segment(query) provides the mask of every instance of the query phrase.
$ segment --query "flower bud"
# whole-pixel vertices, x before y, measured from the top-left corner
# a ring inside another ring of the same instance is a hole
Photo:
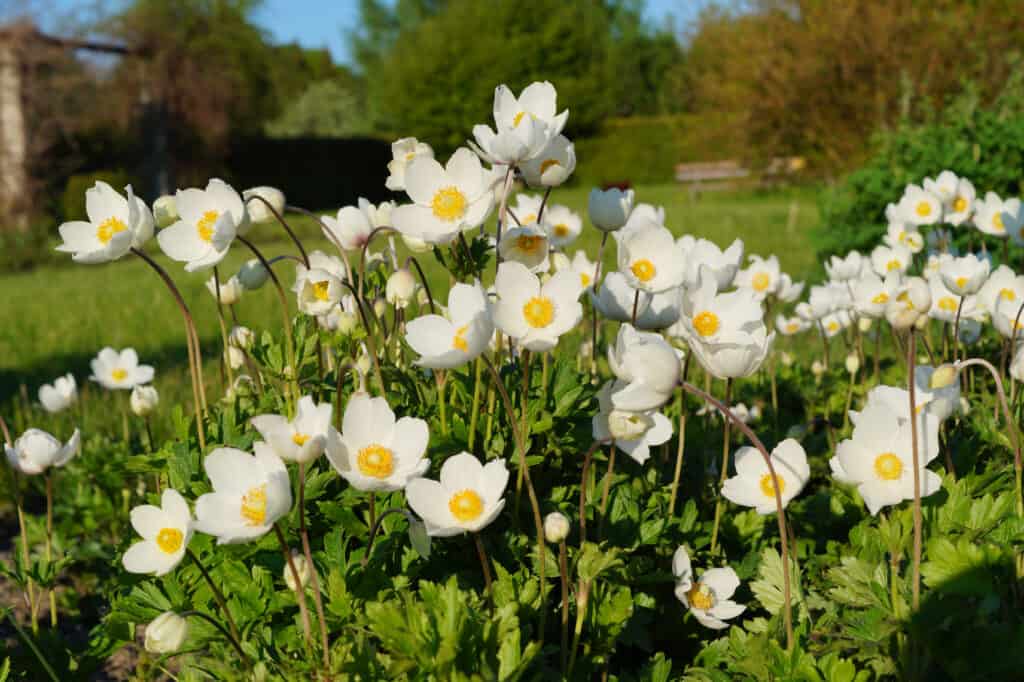
[[[430,302],[430,298],[425,289],[423,288],[418,288],[416,294],[416,298],[417,304],[421,307],[429,306]]]
[[[941,389],[951,386],[958,378],[958,371],[953,364],[944,364],[935,368],[931,375],[929,382],[929,387],[933,390]]]
[[[873,319],[866,317],[860,317],[858,320],[858,327],[861,333],[867,333],[871,328],[873,324]]]
[[[375,314],[378,318],[382,318],[386,315],[388,302],[384,298],[378,297],[373,302],[373,309]]]
[[[784,351],[780,353],[780,359],[782,363],[785,367],[790,367],[794,364],[794,359],[791,353]]]
[[[371,360],[369,356],[366,352],[362,352],[359,356],[355,363],[357,369],[360,373],[361,377],[365,377],[371,371]]]
[[[229,345],[226,351],[226,356],[228,363],[232,370],[241,368],[245,363],[245,353],[235,346]]]
[[[402,240],[405,245],[411,252],[416,254],[428,252],[432,249],[431,245],[417,237],[403,233],[401,236]]]
[[[931,305],[931,295],[929,285],[921,277],[910,277],[902,285],[896,295],[892,297],[886,307],[885,315],[887,320],[894,329],[905,330],[916,324],[920,318],[927,315]]]
[[[304,555],[293,550],[291,554],[292,562],[298,575],[299,585],[303,587],[309,583],[311,576],[311,572],[309,564]],[[299,588],[296,584],[295,577],[292,572],[291,568],[287,562],[284,568],[284,580],[289,589],[297,592]]]
[[[153,216],[158,227],[162,229],[176,222],[179,218],[174,196],[168,195],[164,195],[157,198],[153,205]]]
[[[157,390],[151,386],[135,386],[130,395],[130,408],[135,415],[141,417],[145,417],[152,413],[159,403],[159,398]]]
[[[825,365],[821,362],[816,360],[812,363],[811,368],[812,374],[815,376],[816,380],[820,380],[826,369]]]
[[[237,275],[237,279],[242,286],[247,290],[256,290],[260,288],[265,284],[269,277],[269,272],[258,259],[250,259],[241,267]]]
[[[146,651],[156,654],[170,654],[179,650],[188,636],[188,625],[185,619],[174,612],[168,611],[158,616],[146,626],[144,644]]]
[[[858,355],[855,353],[850,353],[845,360],[845,366],[848,372],[851,376],[856,375],[860,367],[860,361]]]
[[[402,268],[397,270],[388,278],[386,286],[386,296],[387,302],[392,304],[397,308],[405,308],[413,299],[416,289],[416,279],[408,269]]]
[[[627,441],[640,439],[648,430],[654,426],[654,419],[642,413],[619,410],[612,410],[608,416],[609,431],[614,439]]]
[[[544,532],[546,540],[550,543],[556,544],[565,540],[569,534],[570,528],[570,523],[568,518],[563,514],[559,512],[552,512],[545,516],[543,524]]]
[[[219,292],[219,300],[222,305],[233,305],[240,300],[244,288],[241,284],[237,276],[233,276],[226,281],[217,281],[216,277],[211,277],[206,283],[207,288],[212,296],[217,299]]]
[[[351,335],[360,323],[358,316],[354,313],[349,312],[342,310],[337,315],[336,330],[341,334],[345,336]]]
[[[235,326],[230,330],[228,341],[230,345],[242,349],[247,349],[251,347],[254,340],[254,334],[250,328],[243,326]]]
[[[262,223],[274,220],[274,215],[263,200],[270,204],[278,214],[283,214],[285,206],[285,196],[282,191],[276,188],[267,186],[261,186],[243,190],[242,195],[250,220],[254,223]]]
[[[616,231],[625,225],[633,209],[634,195],[633,190],[623,191],[615,187],[605,191],[595,188],[590,191],[588,203],[588,213],[591,221],[597,229],[606,232]]]

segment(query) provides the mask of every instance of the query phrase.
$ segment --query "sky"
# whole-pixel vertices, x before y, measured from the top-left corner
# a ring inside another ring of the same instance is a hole
[[[346,36],[358,23],[358,0],[264,0],[264,4],[256,16],[256,21],[267,30],[276,42],[283,43],[296,42],[308,48],[328,48],[337,62],[351,63],[346,43]],[[0,21],[25,12],[40,19],[44,30],[60,33],[64,22],[85,22],[123,4],[123,0],[0,0]],[[659,26],[670,17],[674,18],[677,27],[693,19],[708,0],[645,0],[645,19]]]

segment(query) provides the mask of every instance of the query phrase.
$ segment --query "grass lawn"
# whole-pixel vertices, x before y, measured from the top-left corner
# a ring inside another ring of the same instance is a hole
[[[182,321],[177,308],[156,275],[139,258],[127,257],[118,263],[95,266],[68,264],[0,277],[0,295],[6,304],[0,310],[0,412],[18,431],[30,425],[65,430],[34,405],[39,385],[67,372],[73,372],[81,387],[88,385],[89,361],[104,346],[136,348],[142,361],[157,368],[155,383],[165,406],[190,400]],[[817,265],[806,235],[818,219],[813,190],[780,190],[768,192],[715,192],[692,199],[688,191],[674,184],[638,187],[637,200],[665,206],[668,226],[678,234],[689,233],[711,239],[724,247],[736,237],[744,239],[747,253],[778,256],[784,270],[799,280],[813,273]],[[201,333],[207,378],[214,395],[219,387],[216,355],[221,342],[214,303],[203,284],[213,273],[188,274],[177,264],[159,254],[156,258],[170,272],[191,307]],[[270,284],[257,292],[249,292],[236,307],[241,323],[255,329],[279,329],[280,311]],[[295,251],[291,243],[281,240],[279,227],[262,224],[252,234],[268,258]],[[310,219],[290,217],[308,249],[333,250]],[[552,200],[585,214],[588,189],[572,188],[553,192]],[[436,297],[445,299],[447,278],[429,253],[421,257]],[[252,255],[238,243],[220,268],[225,279]],[[600,235],[589,225],[569,253],[581,248],[595,257]],[[105,422],[117,419],[117,403],[89,400],[91,411],[104,404],[103,412],[92,417]],[[289,288],[295,279],[290,260],[276,266],[283,283]],[[91,384],[85,390],[96,396],[102,390]],[[157,419],[168,419],[169,410],[159,410]],[[605,259],[612,265],[614,248],[609,248]],[[149,251],[159,253],[154,239]]]

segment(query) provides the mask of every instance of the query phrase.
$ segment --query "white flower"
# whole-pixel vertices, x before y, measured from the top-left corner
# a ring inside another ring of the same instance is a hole
[[[412,479],[407,485],[405,492],[408,505],[424,520],[429,536],[453,536],[467,531],[478,532],[491,523],[505,506],[503,495],[509,476],[504,459],[493,460],[484,465],[474,456],[465,451],[446,459],[441,468],[439,481],[423,478]]]
[[[321,268],[315,268],[308,269],[301,264],[296,266],[297,278],[293,290],[297,294],[299,311],[309,315],[316,316],[328,314],[336,304],[341,301],[343,293],[343,286],[339,277]]]
[[[570,531],[570,520],[563,514],[556,511],[545,515],[543,523],[545,538],[550,543],[560,543],[566,539]]]
[[[481,225],[492,208],[493,194],[485,183],[484,171],[478,158],[467,148],[459,148],[444,167],[431,157],[419,156],[413,159],[406,171],[406,192],[414,203],[396,207],[392,212],[392,221],[396,229],[430,244],[448,244],[459,232]]]
[[[151,386],[135,386],[130,395],[130,408],[135,415],[141,417],[145,417],[154,411],[159,402],[159,396],[157,390]]]
[[[871,252],[871,264],[876,274],[883,278],[892,272],[903,274],[912,262],[912,254],[908,248],[902,245],[890,246],[879,245]]]
[[[603,279],[597,294],[590,290],[589,295],[596,310],[605,318],[620,322],[628,322],[632,320],[633,307],[635,301],[638,317],[646,311],[653,299],[653,295],[642,291],[636,299],[637,290],[631,287],[627,281],[626,276],[620,272],[615,271],[607,274]]]
[[[385,293],[387,302],[398,308],[404,308],[408,306],[414,298],[417,287],[417,283],[415,278],[409,270],[405,268],[400,268],[391,274],[386,282]]]
[[[688,253],[687,261],[692,264],[687,270],[686,279],[686,286],[692,288],[699,285],[700,271],[706,267],[711,273],[716,281],[718,290],[723,291],[732,285],[744,253],[744,242],[737,238],[724,252],[714,243],[704,239],[696,239]]]
[[[868,271],[859,279],[852,283],[853,299],[853,305],[858,315],[876,319],[883,317],[889,301],[895,296],[901,277],[895,272],[886,274],[884,280],[872,271]]]
[[[810,326],[809,322],[799,317],[792,317],[788,318],[780,314],[776,316],[775,326],[777,331],[784,336],[792,336],[807,330]]]
[[[553,247],[563,249],[577,239],[582,230],[582,218],[564,205],[550,204],[546,209],[543,215],[543,226]]]
[[[239,301],[242,295],[244,288],[236,276],[232,276],[226,281],[219,281],[220,303],[224,305],[233,305]],[[215,277],[211,277],[206,283],[206,286],[212,296],[216,299],[218,290],[218,283]]]
[[[494,329],[487,296],[478,281],[472,285],[456,283],[449,292],[448,305],[445,315],[424,315],[410,321],[406,328],[406,342],[420,357],[415,364],[436,369],[448,369],[461,366],[475,359],[486,350]]]
[[[130,185],[126,188],[127,198],[121,195],[105,182],[97,181],[94,186],[86,191],[86,210],[88,221],[74,221],[63,223],[58,229],[64,242],[55,250],[72,253],[73,261],[92,264],[111,261],[121,258],[134,246],[140,246],[153,233],[153,219],[144,203],[134,197]]]
[[[914,225],[929,225],[942,221],[942,205],[939,197],[912,183],[905,188],[903,196],[898,205],[898,209],[906,221]]]
[[[176,222],[179,218],[174,196],[164,195],[157,198],[153,203],[152,212],[156,225],[162,229]]]
[[[516,165],[538,156],[563,129],[568,117],[568,109],[557,115],[556,105],[557,93],[552,84],[546,81],[532,83],[523,90],[518,99],[505,84],[499,85],[495,91],[493,110],[495,130],[485,125],[475,125],[472,130],[476,142],[470,144],[482,158],[493,164]]]
[[[888,225],[887,233],[882,240],[890,247],[902,246],[906,248],[913,254],[919,253],[924,247],[924,239],[918,231],[916,226],[906,223],[892,223]]]
[[[852,438],[841,441],[830,463],[834,476],[838,481],[856,486],[871,514],[875,515],[882,508],[913,498],[914,476],[910,420],[903,420],[885,404],[870,401],[855,423]],[[925,428],[918,435],[920,492],[923,498],[941,489],[941,478],[925,466],[938,454],[938,418],[925,414],[919,422]]]
[[[405,177],[408,164],[414,159],[421,156],[432,159],[435,155],[429,144],[419,141],[415,138],[410,137],[400,139],[391,144],[391,148],[393,159],[387,165],[389,174],[385,184],[388,190],[400,191],[405,189]]]
[[[793,282],[790,276],[785,273],[781,273],[778,291],[776,295],[779,300],[786,303],[791,303],[799,299],[803,291],[805,284],[804,282]]]
[[[236,370],[239,369],[245,365],[245,353],[236,346],[230,345],[225,350],[225,357],[232,370]]]
[[[1019,339],[1024,335],[1024,314],[1019,314],[1024,301],[1012,300],[1001,298],[997,301],[995,309],[992,313],[992,321],[997,330],[1005,337]]]
[[[504,262],[499,266],[495,282],[498,299],[493,308],[493,320],[496,327],[515,340],[524,348],[534,351],[548,351],[556,345],[559,337],[574,328],[583,317],[582,307],[578,300],[582,290],[579,276],[567,271],[558,272],[542,285],[537,277],[519,262]]]
[[[662,444],[671,438],[673,431],[672,422],[657,410],[651,410],[638,412],[616,409],[613,404],[613,397],[616,392],[626,388],[626,384],[620,380],[606,382],[598,394],[600,410],[592,419],[592,433],[595,440],[614,439],[615,446],[641,465],[650,457],[649,451],[651,446]]]
[[[955,365],[942,365],[935,367],[928,365],[916,365],[914,374],[915,382],[915,408],[919,404],[919,400],[923,399],[923,404],[927,412],[943,420],[950,416],[959,408],[961,395],[959,372]],[[909,395],[907,408],[909,412]]]
[[[777,292],[781,278],[781,274],[777,257],[773,255],[767,259],[763,259],[759,256],[753,254],[748,257],[749,261],[748,268],[737,272],[734,283],[737,287],[750,289],[760,301]]]
[[[989,277],[978,293],[978,300],[979,308],[985,312],[992,313],[1000,299],[1011,301],[1024,302],[1024,276],[1018,276],[1012,269],[1005,265],[1000,265]]]
[[[548,253],[549,249],[547,234],[536,222],[506,230],[498,244],[498,252],[504,260],[521,263],[534,273],[547,271],[549,267]]]
[[[288,473],[283,462],[266,443],[256,442],[253,446],[255,455],[233,448],[218,448],[205,458],[203,465],[214,491],[203,495],[196,500],[195,509],[197,530],[217,537],[217,544],[229,544],[245,542],[261,537],[271,529],[276,521],[288,513],[293,504]]]
[[[961,309],[961,297],[947,289],[942,278],[934,276],[928,280],[931,294],[931,306],[928,312],[929,317],[948,323],[955,323],[958,313],[961,319],[971,318],[977,314],[976,305],[976,298],[972,296],[963,297],[963,305]]]
[[[162,491],[161,506],[141,505],[131,509],[130,519],[132,526],[143,539],[131,546],[122,557],[122,564],[128,572],[152,574],[162,576],[174,569],[182,559],[193,533],[193,520],[187,504],[182,496],[176,490],[169,488]]]
[[[668,229],[649,222],[647,225],[628,232],[619,240],[618,259],[618,267],[631,287],[651,293],[658,293],[681,286],[686,275],[684,261],[677,248],[674,237]]]
[[[52,384],[45,384],[38,390],[38,398],[45,410],[51,414],[60,412],[71,406],[77,399],[77,384],[73,375],[69,372],[66,376],[58,377]]]
[[[516,195],[516,200],[513,212],[520,226],[535,223],[543,216],[540,215],[543,202],[542,195],[521,193]]]
[[[24,475],[37,475],[52,467],[61,468],[79,453],[81,440],[80,433],[77,428],[67,442],[63,444],[47,432],[31,427],[15,440],[13,447],[5,445],[5,453],[10,466]]]
[[[1020,200],[1015,198],[1003,201],[996,193],[988,191],[983,199],[975,202],[973,221],[976,227],[983,233],[1002,238],[1007,237],[1007,230],[1004,221],[1004,214],[1015,216],[1019,215],[1021,207]]]
[[[684,337],[695,357],[704,369],[719,379],[747,377],[760,368],[775,338],[774,333],[768,335],[766,327],[762,324],[751,333],[740,332],[734,335],[732,341],[716,343],[704,343],[691,336]]]
[[[272,211],[276,211],[279,216],[284,214],[286,202],[284,193],[278,188],[267,186],[259,186],[242,191],[242,195],[250,222],[254,224],[270,222],[276,219]],[[268,202],[271,208],[267,207]]]
[[[966,178],[958,178],[954,193],[949,197],[943,199],[945,211],[944,222],[954,225],[960,225],[964,223],[971,217],[975,206],[976,192],[972,183]]]
[[[650,304],[643,312],[638,314],[635,324],[637,328],[645,330],[662,330],[670,328],[680,320],[684,290],[681,286],[664,292],[654,294],[650,300]]]
[[[585,289],[593,290],[594,280],[597,273],[597,264],[589,259],[585,251],[579,250],[574,253],[571,263],[571,269],[579,276],[581,285]]]
[[[588,214],[591,221],[596,228],[604,232],[613,232],[623,227],[627,222],[633,209],[634,193],[632,189],[623,190],[614,187],[607,190],[591,189],[588,200]]]
[[[283,460],[306,463],[316,459],[338,436],[337,431],[331,426],[332,406],[329,402],[317,405],[311,396],[303,396],[298,403],[295,418],[290,421],[282,415],[263,415],[252,417],[250,421],[275,454]]]
[[[627,323],[620,326],[615,345],[608,348],[608,360],[613,373],[625,386],[617,388],[610,398],[615,409],[639,412],[657,409],[670,399],[679,381],[681,371],[680,362],[675,350],[658,334],[637,331]]]
[[[928,177],[924,179],[922,184],[924,189],[938,198],[944,204],[952,200],[958,188],[958,178],[955,173],[949,170],[943,170],[937,175],[935,179]]]
[[[820,319],[820,323],[826,337],[831,338],[839,334],[851,324],[852,320],[847,312],[840,310],[826,315]]]
[[[130,390],[136,386],[151,382],[154,375],[154,367],[147,365],[139,365],[136,351],[132,348],[127,348],[119,352],[109,347],[104,347],[91,362],[92,375],[88,378],[109,390]]]
[[[365,198],[359,197],[357,206],[346,206],[339,209],[336,218],[326,215],[320,216],[323,222],[345,250],[361,250],[366,244],[371,234],[376,228],[387,225],[386,217],[390,217],[392,206],[390,202],[383,202],[377,208]]]
[[[831,256],[829,260],[825,265],[825,269],[829,279],[837,281],[845,281],[858,279],[865,267],[865,259],[858,251],[850,251],[846,257],[835,256]]]
[[[408,417],[397,419],[383,397],[371,398],[367,393],[355,393],[349,401],[345,410],[339,446],[328,450],[328,458],[338,473],[357,489],[363,491],[396,491],[405,488],[412,479],[422,476],[429,468],[431,460],[424,458],[429,440],[428,426],[424,420]]]
[[[931,293],[929,285],[920,277],[910,277],[905,280],[890,299],[886,306],[885,316],[887,321],[896,329],[906,329],[915,324],[923,316],[927,315],[931,307]]]
[[[527,183],[533,187],[551,187],[558,186],[564,183],[574,171],[576,166],[576,158],[574,145],[563,135],[556,135],[541,152],[521,165],[522,174]]]
[[[190,272],[213,267],[225,257],[236,235],[244,233],[249,225],[247,212],[241,198],[235,190],[219,179],[211,179],[205,190],[194,188],[178,190],[175,201],[181,219],[160,231],[157,237],[160,247],[171,259],[186,263],[185,270]]]
[[[238,282],[247,290],[257,290],[263,286],[269,277],[269,272],[258,259],[250,259],[242,265],[237,275]]]
[[[986,281],[990,272],[991,264],[988,259],[980,258],[973,254],[968,254],[964,256],[949,259],[940,266],[939,273],[945,286],[952,292],[960,296],[968,295],[977,293]]]
[[[699,284],[689,289],[684,297],[683,310],[680,321],[683,327],[683,337],[702,343],[733,343],[738,340],[733,337],[738,333],[749,333],[758,327],[764,327],[761,306],[751,289],[740,289],[726,293],[716,293],[717,283],[710,269],[701,264]]]
[[[726,480],[721,491],[723,496],[735,504],[752,507],[760,514],[772,514],[776,512],[775,485],[768,467],[761,454],[756,448],[745,446],[736,451],[734,462],[737,475]],[[805,451],[796,440],[789,438],[776,445],[770,457],[778,482],[779,494],[783,508],[802,491],[810,477],[810,470]]]
[[[240,349],[247,349],[251,347],[256,337],[250,328],[243,326],[234,326],[229,333],[228,338],[228,344]]]
[[[186,619],[170,610],[159,615],[145,627],[144,647],[147,652],[155,654],[171,654],[176,652],[181,648],[188,636],[188,625]]]
[[[735,603],[731,598],[741,583],[734,570],[728,567],[707,569],[702,575],[700,580],[695,583],[689,555],[684,546],[680,546],[674,554],[672,567],[676,580],[675,595],[680,601],[702,625],[711,629],[723,629],[729,627],[726,621],[741,615],[745,610],[745,606]]]

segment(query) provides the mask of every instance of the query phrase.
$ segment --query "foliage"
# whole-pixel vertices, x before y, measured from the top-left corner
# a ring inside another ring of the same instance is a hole
[[[297,99],[286,107],[279,117],[267,123],[265,129],[270,137],[313,137],[336,138],[357,136],[369,132],[369,127],[362,104],[355,94],[335,80],[312,82]]]

